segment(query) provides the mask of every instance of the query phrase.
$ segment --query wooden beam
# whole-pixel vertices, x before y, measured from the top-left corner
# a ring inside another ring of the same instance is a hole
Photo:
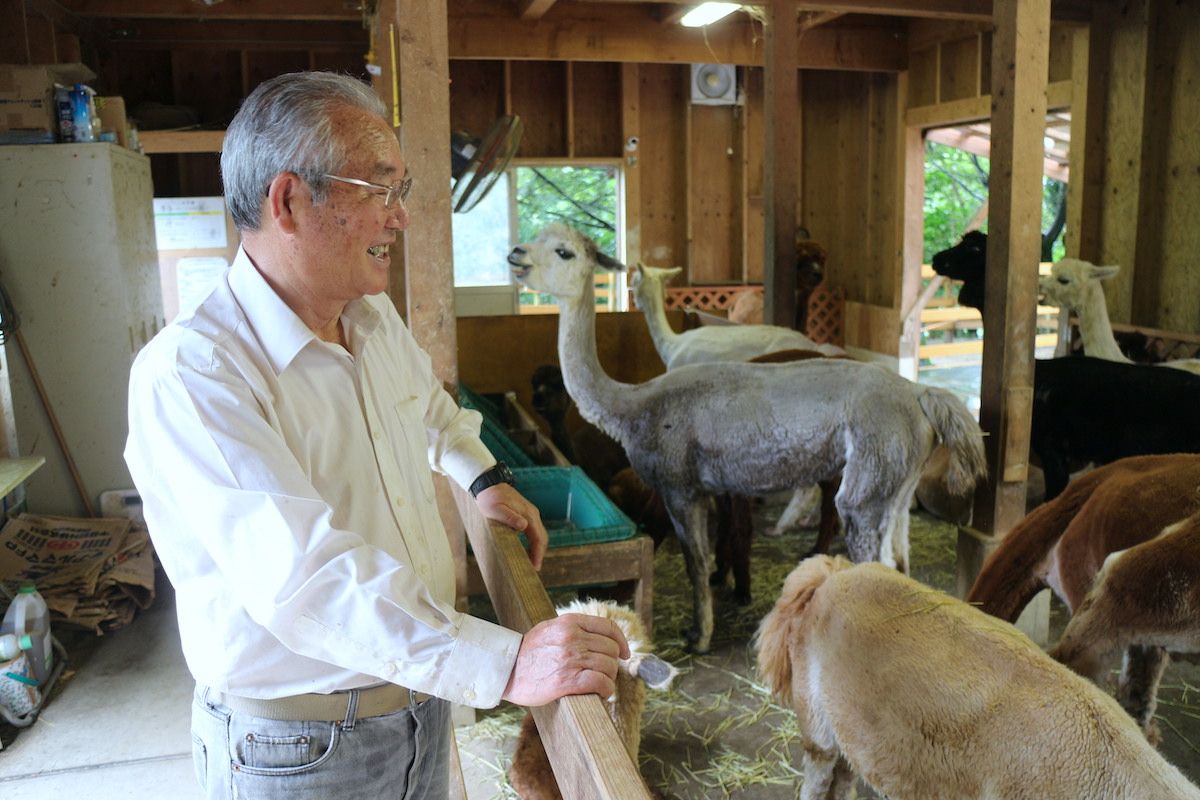
[[[832,11],[813,11],[811,12],[801,12],[801,16],[798,23],[798,32],[802,34],[812,29],[820,26],[844,16],[844,12]]]
[[[1045,78],[1048,69],[1050,0],[996,0],[992,59],[991,180],[989,187],[989,242],[984,329],[993,333],[984,338],[980,422],[984,430],[989,469],[988,483],[976,492],[973,522],[976,529],[1002,537],[1024,516],[1033,389],[1033,355],[1036,332],[1037,265],[1040,259],[1042,178],[1041,160],[1046,112]]]
[[[762,28],[757,23],[733,22],[706,30],[663,26],[636,21],[580,21],[555,19],[526,22],[514,18],[482,17],[452,17],[449,22],[451,58],[538,60],[578,60],[647,63],[721,63],[759,66],[763,65]],[[903,35],[890,28],[836,28],[820,28],[807,32],[796,60],[799,68],[898,72],[907,68],[907,50]]]
[[[526,20],[533,20],[542,18],[545,14],[555,2],[555,0],[519,0],[517,16],[521,19]]]
[[[363,16],[357,3],[332,2],[325,0],[241,0],[208,6],[193,0],[58,0],[69,12],[80,17],[105,18],[111,17],[185,19],[261,19],[321,21],[340,20],[362,20]]]
[[[286,20],[174,20],[121,18],[97,22],[96,27],[108,40],[105,47],[113,49],[144,49],[147,45],[158,48],[198,44],[213,48],[227,46],[231,48],[270,49],[277,45],[307,49],[344,49],[348,47],[365,48],[369,46],[369,33],[357,22],[327,22],[320,25]]]
[[[650,800],[650,794],[597,695],[569,696],[549,704],[531,709],[564,800]],[[501,624],[523,634],[541,621],[555,617],[556,612],[514,531],[485,521],[473,500],[463,491],[455,487],[454,496],[473,548],[479,569]]]
[[[845,13],[871,14],[954,20],[989,20],[993,17],[994,5],[990,0],[829,0],[825,2],[818,0],[798,0],[797,5],[799,10],[834,11]],[[1092,19],[1092,0],[1054,0],[1052,7],[1052,18],[1056,21],[1086,23]]]
[[[765,213],[764,246],[764,322],[790,328],[795,325],[796,259],[795,237],[800,181],[800,81],[796,64],[799,47],[794,6],[790,0],[775,0],[767,8],[768,19],[765,26],[766,64],[764,75],[764,127],[765,131],[763,200]]]

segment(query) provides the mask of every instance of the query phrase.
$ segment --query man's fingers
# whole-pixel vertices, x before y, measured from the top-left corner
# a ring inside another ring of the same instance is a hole
[[[597,671],[588,670],[578,673],[575,683],[576,693],[581,694],[594,693],[603,698],[608,698],[616,694],[616,684],[614,678]]]
[[[627,658],[631,655],[628,643],[621,629],[612,621],[608,619],[584,614],[572,614],[571,616],[579,627],[588,632],[606,637],[613,640],[619,644],[619,657]]]

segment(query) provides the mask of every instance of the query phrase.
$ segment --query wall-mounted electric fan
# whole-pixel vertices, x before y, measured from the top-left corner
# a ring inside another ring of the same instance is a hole
[[[733,105],[738,103],[738,91],[735,66],[731,64],[692,64],[691,69],[691,103],[698,105]]]
[[[463,213],[469,211],[484,198],[497,179],[504,171],[519,147],[523,130],[523,124],[518,116],[513,115],[499,118],[481,140],[461,131],[453,132],[451,139],[451,152],[453,185],[452,194],[452,208],[454,212]]]

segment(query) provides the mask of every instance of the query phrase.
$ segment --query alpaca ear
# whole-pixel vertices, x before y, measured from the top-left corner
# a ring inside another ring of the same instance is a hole
[[[596,262],[599,267],[604,269],[616,271],[626,271],[626,265],[609,256],[601,252],[596,252]]]
[[[678,276],[683,272],[683,267],[677,266],[672,268],[665,270],[665,274],[668,281]]]
[[[1091,269],[1091,277],[1098,280],[1106,280],[1114,277],[1118,275],[1120,271],[1120,265],[1099,266],[1093,265]]]

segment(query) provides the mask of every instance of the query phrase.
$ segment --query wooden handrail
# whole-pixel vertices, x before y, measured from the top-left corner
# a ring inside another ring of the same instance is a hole
[[[651,796],[636,765],[630,758],[599,698],[593,694],[566,697],[546,705],[531,709],[564,800],[650,800]],[[503,625],[523,634],[541,621],[555,617],[556,612],[515,531],[485,519],[468,493],[452,485],[453,494],[498,618]]]

